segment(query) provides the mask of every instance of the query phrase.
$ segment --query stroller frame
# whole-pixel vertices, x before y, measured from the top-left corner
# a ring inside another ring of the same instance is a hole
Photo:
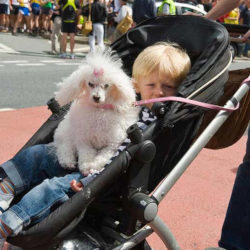
[[[123,59],[125,69],[130,73],[131,64],[141,49],[158,41],[174,40],[180,45],[184,44],[184,38],[175,32],[183,23],[188,23],[189,27],[195,27],[203,33],[212,30],[211,45],[201,36],[195,38],[199,41],[186,44],[191,54],[195,67],[191,73],[198,71],[194,76],[185,80],[183,88],[178,89],[180,96],[209,103],[216,103],[223,92],[227,76],[226,72],[231,62],[231,56],[229,52],[227,34],[224,29],[213,22],[196,17],[161,17],[146,21],[124,35],[110,47],[119,52],[119,56]],[[189,106],[176,102],[169,106],[167,120],[162,120],[167,131],[172,129],[171,125],[176,122],[175,130],[181,127],[176,123],[191,112],[192,118],[185,120],[184,125],[192,119],[196,121],[189,126],[190,138],[185,145],[181,144],[183,151],[174,149],[178,154],[170,150],[168,155],[182,155],[174,161],[169,157],[171,165],[163,165],[166,170],[163,174],[159,161],[154,162],[162,177],[166,176],[164,180],[160,179],[156,176],[153,185],[145,191],[153,192],[151,196],[138,190],[130,196],[125,198],[126,206],[133,205],[129,209],[130,214],[145,225],[136,232],[132,231],[117,244],[111,246],[106,249],[130,249],[136,246],[151,234],[155,232],[169,249],[180,249],[177,241],[169,228],[158,215],[158,205],[167,194],[197,155],[231,114],[227,111],[220,111],[194,143],[192,138],[197,135],[197,125],[202,119],[204,112],[195,107],[191,110]],[[157,127],[155,122],[145,133],[144,141],[136,142],[120,154],[119,159],[115,158],[108,168],[90,183],[87,188],[75,194],[69,201],[65,203],[41,222],[16,236],[9,239],[9,243],[29,249],[45,249],[44,246],[53,246],[47,244],[56,243],[66,242],[70,239],[65,239],[82,219],[87,208],[107,185],[116,178],[132,168],[128,169],[131,160],[141,148],[148,146],[152,137],[150,133]],[[24,147],[36,144],[50,142],[54,130],[68,109],[53,112],[51,117],[30,140]],[[250,86],[250,77],[246,81],[226,104],[226,109],[236,106],[248,91]],[[209,90],[210,95],[198,96],[204,87]],[[191,37],[193,29],[186,29],[185,37]],[[155,32],[153,36],[145,36],[153,27]],[[176,110],[180,110],[183,113],[174,116]],[[203,52],[204,44],[210,48]],[[209,57],[212,52],[217,57]],[[186,85],[192,87],[186,91]],[[181,142],[177,139],[174,145]],[[159,31],[164,27],[164,32]],[[223,66],[222,70],[218,65]],[[170,167],[171,171],[167,172]]]
[[[174,185],[182,175],[201,150],[202,150],[223,124],[229,117],[231,112],[227,111],[219,111],[217,115],[198,138],[186,153],[153,193],[151,197],[156,200],[158,204],[161,202]],[[118,247],[114,248],[114,250],[123,249],[130,249],[136,245],[147,237],[154,232],[158,235],[168,249],[172,250],[176,250],[180,249],[179,245],[173,234],[164,221],[158,216],[156,211],[154,219],[141,229],[135,233],[132,237]],[[236,106],[241,100],[250,90],[250,75],[245,82],[241,86],[233,96],[224,106],[226,108],[232,108]]]

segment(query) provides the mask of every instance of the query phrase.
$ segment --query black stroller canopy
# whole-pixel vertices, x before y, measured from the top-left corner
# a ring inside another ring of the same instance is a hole
[[[190,57],[192,62],[192,66],[191,71],[178,89],[178,95],[184,97],[210,103],[216,104],[219,98],[223,95],[224,87],[228,77],[227,68],[231,61],[231,55],[228,48],[229,40],[227,31],[223,26],[215,22],[200,17],[188,16],[166,16],[164,17],[159,17],[143,22],[131,30],[111,45],[111,48],[116,51],[123,61],[125,70],[131,75],[132,66],[135,59],[140,52],[145,48],[157,42],[164,41],[176,42],[186,50]],[[203,117],[204,109],[186,104],[174,102],[170,104],[167,104],[168,110],[165,116],[161,119],[157,119],[144,133],[144,139],[153,139],[156,147],[156,156],[151,164],[149,176],[143,179],[148,179],[148,191],[152,191],[156,186],[171,170],[188,149],[197,133]],[[102,192],[109,186],[114,184],[121,176],[124,171],[123,165],[129,163],[127,150],[125,150],[98,176],[85,188],[80,192],[76,193],[72,198],[57,209],[44,220],[26,231],[21,232],[18,236],[7,239],[14,244],[28,249],[36,249],[51,244],[56,240],[62,240],[77,224],[82,217],[84,209]],[[54,130],[63,117],[52,115],[52,116],[27,143],[25,147],[41,143],[47,143],[51,141],[53,137]]]
[[[216,102],[222,93],[224,83],[227,78],[227,74],[226,69],[231,61],[231,55],[228,49],[229,41],[228,31],[220,24],[202,17],[188,16],[162,16],[143,22],[127,33],[111,45],[111,48],[117,52],[123,61],[125,70],[131,75],[132,66],[135,59],[140,52],[145,48],[157,42],[164,41],[174,42],[178,44],[186,50],[191,59],[192,67],[188,75],[181,85],[178,91],[178,95],[187,98],[192,94],[192,99],[210,103]],[[174,108],[174,117],[168,115],[168,119],[174,120],[182,118],[188,114],[182,110],[178,114]],[[213,84],[213,77],[217,81],[216,86],[210,85],[204,88],[205,84],[211,80]],[[183,109],[183,105],[176,103],[177,107],[181,105]],[[218,83],[218,78],[221,78],[220,83]],[[200,87],[204,87],[200,91],[199,90]]]

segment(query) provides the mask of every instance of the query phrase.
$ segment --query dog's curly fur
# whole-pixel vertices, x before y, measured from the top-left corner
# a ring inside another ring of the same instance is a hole
[[[54,141],[59,162],[64,168],[75,168],[77,159],[78,159],[78,167],[81,172],[86,175],[95,170],[101,170],[111,157],[125,138],[127,137],[126,130],[129,126],[136,122],[138,114],[138,109],[132,106],[136,96],[131,80],[122,69],[122,64],[120,60],[111,55],[111,51],[106,51],[88,55],[85,63],[81,66],[67,78],[63,82],[59,83],[59,91],[55,93],[55,98],[61,106],[73,101],[69,110],[64,119],[59,125],[55,132]]]

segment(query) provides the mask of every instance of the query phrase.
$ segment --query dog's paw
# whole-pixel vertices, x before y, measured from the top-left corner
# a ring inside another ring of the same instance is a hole
[[[79,167],[80,172],[85,176],[88,176],[91,172],[92,164],[90,163],[85,163],[87,162],[84,163],[81,165]]]
[[[96,165],[92,162],[90,163],[86,163],[82,165],[84,166],[79,167],[80,172],[85,176],[88,176],[89,174],[93,174],[98,172],[102,169],[100,168],[96,168]]]
[[[68,169],[75,169],[76,167],[76,162],[74,161],[59,161],[60,164],[63,168]]]

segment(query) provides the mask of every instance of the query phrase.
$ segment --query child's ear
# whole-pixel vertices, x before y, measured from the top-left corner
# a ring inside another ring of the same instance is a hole
[[[135,89],[136,93],[140,93],[137,81],[133,79],[132,81],[134,88]]]

